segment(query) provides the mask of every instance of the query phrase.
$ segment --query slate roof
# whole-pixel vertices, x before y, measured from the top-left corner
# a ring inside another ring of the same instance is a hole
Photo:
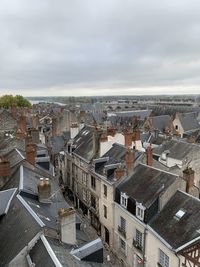
[[[173,183],[174,183],[177,178],[177,176],[145,165],[139,164],[139,165],[135,167],[134,172],[128,179],[124,181],[119,185],[117,187],[120,191],[125,193],[130,197],[131,197],[136,201],[143,204],[143,206],[147,207],[148,208],[159,195],[163,192]]]
[[[109,151],[108,151],[100,158],[107,158],[107,160],[103,162],[99,163],[95,169],[95,172],[103,176],[105,175],[104,172],[104,168],[105,166],[119,163],[120,164],[124,163],[127,149],[126,147],[120,144],[116,143],[114,143]],[[108,174],[107,179],[111,182],[114,177],[114,172],[112,172]],[[135,153],[135,159],[137,159],[142,153],[138,151],[134,151]]]
[[[128,111],[112,112],[108,113],[108,117],[110,117],[114,115],[114,116],[123,117],[133,117],[135,116],[140,117],[140,120],[144,120],[145,118],[149,117],[152,111],[153,110],[130,110],[132,111]]]
[[[150,123],[151,121],[151,126],[155,129],[156,129],[162,132],[168,127],[169,127],[169,124],[171,119],[169,115],[161,115],[159,116],[149,117]]]
[[[188,155],[191,153],[198,153],[200,152],[200,148],[199,145],[197,145],[185,142],[186,141],[176,140],[171,140],[169,141],[163,142],[162,145],[159,146],[153,149],[153,154],[161,156],[160,155],[165,151],[169,152],[168,153],[168,157],[170,157],[176,159],[182,160]]]
[[[8,210],[9,210],[10,204],[14,195],[16,191],[16,188],[13,188],[8,190],[2,191],[0,191],[0,216],[7,214]]]
[[[3,156],[7,157],[5,158],[9,160],[11,168],[17,165],[25,159],[24,154],[23,156],[22,152],[15,148],[15,149],[12,150]]]
[[[39,225],[36,221],[29,213],[24,207],[17,197],[14,197],[10,205],[9,212],[4,216],[0,216],[0,229],[1,227],[0,236],[0,266],[4,267],[24,248],[42,228]]]
[[[0,131],[4,131],[2,132],[9,131],[15,131],[17,128],[17,122],[8,111],[4,109],[0,111]]]
[[[35,245],[31,250],[29,253],[30,257],[32,261],[35,265],[37,267],[42,267],[46,266],[51,267],[56,267],[56,266],[53,261],[48,252],[41,238],[40,238]]]
[[[69,245],[65,244],[60,245],[62,244],[58,240],[48,237],[46,237],[52,249],[56,255],[63,267],[104,267],[109,266],[105,263],[101,263],[82,261],[78,260],[72,255],[70,253],[73,247]]]
[[[174,195],[168,202],[165,206],[153,219],[150,223],[151,228],[159,234],[166,242],[172,246],[172,248],[176,249],[190,241],[191,241],[195,238],[200,237],[200,200],[178,190]],[[185,213],[182,218],[178,219],[175,214],[180,210],[183,210]]]
[[[3,136],[1,137],[0,138],[0,152],[1,154],[5,154],[11,151],[12,150],[14,149],[12,148],[17,148],[21,150],[25,150],[25,144],[24,140],[19,139],[15,137],[7,136]]]
[[[200,128],[200,126],[198,122],[196,117],[196,113],[195,112],[192,112],[188,113],[180,113],[179,112],[178,117],[185,132],[198,129]]]
[[[51,152],[53,155],[57,154],[62,150],[63,150],[65,143],[65,141],[64,136],[54,136],[56,137],[51,137],[51,145],[52,149]]]
[[[75,147],[74,153],[80,156],[88,161],[89,161],[93,158],[94,154],[93,147],[93,128],[87,126],[83,128],[75,138],[73,142],[73,144],[76,148]]]

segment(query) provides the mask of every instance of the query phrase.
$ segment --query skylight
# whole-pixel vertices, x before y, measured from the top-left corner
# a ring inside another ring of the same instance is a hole
[[[186,212],[184,210],[180,209],[175,215],[178,219],[181,219],[184,215]]]

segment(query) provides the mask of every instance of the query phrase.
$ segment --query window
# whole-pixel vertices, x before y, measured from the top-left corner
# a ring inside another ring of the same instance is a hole
[[[107,197],[107,187],[104,183],[103,187],[104,193],[104,197]]]
[[[85,189],[83,189],[83,200],[86,201],[87,197],[87,193]]]
[[[126,220],[121,216],[120,215],[119,221],[118,230],[122,236],[123,235],[126,239]]]
[[[119,248],[123,251],[125,252],[126,250],[126,242],[121,238],[119,238]]]
[[[144,219],[144,215],[145,207],[140,203],[136,203],[136,217],[141,220],[143,221]]]
[[[175,129],[178,130],[178,125],[175,125]]]
[[[136,231],[135,237],[133,241],[133,245],[137,248],[141,250],[142,250],[143,244],[143,239],[142,232],[140,232],[137,228]]]
[[[95,191],[96,187],[96,181],[95,177],[91,176],[91,186]]]
[[[107,208],[104,204],[103,208],[104,206],[104,217],[107,218]]]
[[[169,267],[169,258],[160,248],[159,251],[159,263],[160,263],[162,267]]]
[[[121,193],[120,203],[122,207],[123,206],[125,208],[127,208],[128,196],[127,197],[126,193]]]
[[[83,172],[82,173],[82,183],[85,185],[87,185],[87,173]]]
[[[96,199],[92,194],[91,197],[91,208],[92,206],[95,210],[96,208]]]

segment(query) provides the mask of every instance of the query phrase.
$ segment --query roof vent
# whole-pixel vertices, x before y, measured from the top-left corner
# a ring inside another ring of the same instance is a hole
[[[184,215],[184,214],[187,212],[182,209],[180,209],[175,215],[175,216],[177,219],[181,219]]]

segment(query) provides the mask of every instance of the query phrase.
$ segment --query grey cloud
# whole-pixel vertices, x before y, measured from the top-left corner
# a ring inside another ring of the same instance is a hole
[[[21,92],[26,95],[37,94],[45,95],[50,94],[75,95],[121,94],[140,93],[162,93],[166,86],[170,92],[174,92],[174,86],[181,87],[184,93],[195,87],[197,92],[200,81],[199,73],[200,67],[199,57],[200,51],[200,21],[199,12],[200,4],[199,0],[152,0],[148,1],[142,0],[75,0],[71,1],[67,0],[52,1],[48,0],[39,1],[15,0],[11,1],[2,0],[0,10],[0,31],[1,35],[0,48],[0,93],[10,92],[17,93]]]

